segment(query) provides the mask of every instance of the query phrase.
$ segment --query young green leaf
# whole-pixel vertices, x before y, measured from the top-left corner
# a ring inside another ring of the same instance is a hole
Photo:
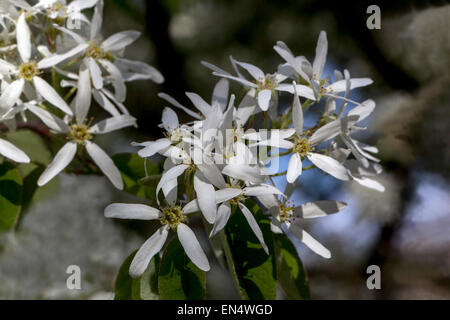
[[[136,154],[125,153],[114,155],[112,158],[115,164],[121,172],[125,185],[124,190],[136,196],[142,197],[153,200],[156,200],[155,195],[158,178],[155,180],[153,185],[147,183],[145,184],[141,181],[146,177],[146,173],[149,177],[154,176],[159,176],[162,172],[162,167],[140,157]],[[145,169],[145,168],[147,168],[147,173]]]
[[[206,289],[206,273],[195,266],[186,255],[182,246],[178,239],[174,238],[169,244],[165,250],[161,263],[159,273],[159,278],[158,282],[160,298],[166,300],[197,300],[204,299]]]
[[[18,219],[22,209],[22,201],[23,183],[18,169],[10,162],[3,162],[0,166],[0,231],[4,231],[12,229],[15,225]]]
[[[263,234],[266,243],[269,248],[270,255],[266,254],[262,246],[254,234],[240,210],[236,207],[236,212],[231,216],[226,229],[227,239],[232,253],[235,271],[238,277],[239,281],[241,295],[244,299],[257,300],[272,300],[276,298],[276,271],[273,253],[273,246],[269,220],[260,213],[258,206],[247,200],[246,205],[253,213]]]
[[[304,299],[309,299],[310,297],[307,275],[296,249],[286,235],[282,234],[274,234],[275,251],[277,271],[277,278],[281,286],[289,299],[295,300]]]

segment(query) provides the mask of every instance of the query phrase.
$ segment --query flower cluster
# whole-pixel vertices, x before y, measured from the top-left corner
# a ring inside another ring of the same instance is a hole
[[[33,5],[23,0],[3,0],[0,5],[0,77],[1,85],[0,108],[0,124],[5,125],[12,131],[16,126],[15,116],[21,115],[23,121],[27,123],[27,114],[33,114],[54,134],[65,136],[67,140],[38,180],[38,185],[44,185],[70,164],[76,156],[83,157],[85,149],[96,165],[109,179],[116,188],[123,189],[123,183],[120,173],[109,156],[93,141],[95,135],[108,133],[126,127],[136,125],[136,119],[131,116],[123,104],[126,98],[126,83],[134,80],[149,79],[160,84],[163,80],[162,75],[154,68],[142,62],[128,60],[123,57],[126,47],[135,41],[141,34],[136,31],[125,31],[103,38],[101,33],[103,10],[103,0],[75,0],[67,4],[65,0],[39,0]],[[14,161],[26,163],[31,161],[25,153],[6,140],[0,139],[0,154]],[[89,113],[92,99],[110,116],[92,125]],[[85,11],[93,12],[90,20],[86,15]]]
[[[304,170],[317,169],[339,180],[348,181],[352,180],[362,185],[382,192],[385,188],[371,177],[381,173],[379,161],[374,155],[377,151],[376,147],[365,145],[351,135],[365,129],[360,123],[376,108],[373,100],[358,102],[350,99],[350,91],[373,83],[369,78],[351,78],[347,70],[334,72],[334,81],[324,74],[328,46],[325,32],[320,32],[315,58],[311,64],[304,56],[295,56],[284,42],[277,42],[274,48],[284,61],[273,74],[268,74],[252,64],[241,62],[230,57],[233,74],[207,62],[201,63],[212,71],[213,75],[221,78],[216,85],[210,103],[191,91],[185,94],[196,109],[191,109],[164,93],[158,95],[174,108],[167,107],[163,110],[161,127],[164,131],[164,138],[153,141],[132,144],[143,148],[137,152],[141,157],[146,158],[158,154],[165,158],[164,171],[156,188],[157,208],[139,204],[112,204],[105,209],[105,217],[128,219],[159,220],[161,227],[139,249],[130,266],[130,275],[136,277],[141,275],[154,255],[162,249],[170,231],[175,231],[187,255],[197,267],[206,272],[210,267],[207,258],[194,233],[187,225],[189,215],[199,211],[211,226],[210,238],[223,230],[233,212],[243,215],[265,251],[270,253],[257,220],[246,204],[250,198],[260,205],[262,210],[271,214],[271,230],[276,233],[285,232],[293,234],[316,253],[326,258],[331,257],[330,252],[302,228],[301,220],[319,217],[344,210],[346,203],[326,200],[297,205],[289,198]],[[238,102],[235,95],[229,93],[230,79],[244,86],[246,92]],[[287,186],[283,193],[275,185],[272,176],[285,176]],[[193,119],[189,123],[182,124],[173,108],[183,111]],[[306,111],[319,115],[313,125],[307,125]],[[282,156],[289,156],[287,168],[282,169]],[[287,96],[291,102],[283,107],[282,96]],[[183,193],[178,192],[178,183],[183,184]]]

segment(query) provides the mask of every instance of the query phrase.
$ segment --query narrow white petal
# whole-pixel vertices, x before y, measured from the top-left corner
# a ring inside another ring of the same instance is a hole
[[[104,5],[103,0],[99,0],[96,5],[95,10],[94,8],[94,13],[90,27],[90,40],[95,40],[99,37],[103,21],[103,9]]]
[[[78,82],[77,87],[77,92],[75,100],[75,114],[78,124],[82,124],[87,116],[90,108],[91,102],[91,81],[90,76],[89,69],[85,68],[87,69],[81,70],[80,69]]]
[[[186,95],[191,101],[198,110],[206,117],[209,113],[211,110],[211,106],[202,99],[198,94],[190,92],[186,92]]]
[[[359,117],[358,121],[360,121],[368,117],[374,110],[376,106],[375,102],[374,101],[369,99],[365,101],[359,105],[348,112],[347,116],[357,116]]]
[[[216,76],[217,76],[237,81],[251,88],[256,88],[257,86],[257,85],[245,79],[229,75],[230,74],[224,74],[215,72],[211,73]]]
[[[233,178],[247,182],[256,183],[260,183],[264,182],[266,177],[262,175],[260,169],[241,164],[227,164],[222,171],[222,173]]]
[[[102,42],[102,46],[105,51],[117,51],[122,49],[129,45],[135,41],[140,37],[141,33],[137,31],[134,31],[130,30],[128,31],[123,31],[112,35],[108,38]]]
[[[23,91],[25,80],[23,79],[18,79],[10,84],[3,92],[0,98],[0,108],[5,110],[10,108],[16,103]]]
[[[21,58],[23,62],[29,62],[31,55],[31,33],[26,21],[25,13],[22,13],[19,17],[16,27],[16,39],[19,53]]]
[[[166,226],[162,226],[142,245],[134,257],[132,262],[130,266],[129,273],[131,277],[135,278],[139,277],[144,273],[147,268],[149,263],[155,254],[156,255],[161,250],[165,243],[168,235],[168,231]]]
[[[217,234],[217,233],[225,227],[228,221],[231,214],[231,208],[230,204],[227,202],[220,205],[217,214],[216,220],[212,229],[209,236],[210,238]]]
[[[309,142],[311,145],[316,145],[320,143],[335,137],[341,133],[341,119],[337,119],[326,124],[313,133],[314,134],[310,137]]]
[[[92,79],[93,84],[95,88],[99,90],[100,89],[103,87],[103,79],[102,72],[100,68],[96,62],[93,58],[88,58],[88,65]]]
[[[317,79],[321,79],[326,60],[327,53],[328,49],[328,44],[326,35],[325,31],[321,31],[319,37],[316,48],[316,53],[315,58],[313,62],[313,73],[316,77]]]
[[[311,100],[313,101],[317,100],[313,89],[307,86],[297,84],[295,88],[297,92],[298,96],[306,98]],[[290,84],[281,84],[276,87],[276,90],[286,92],[290,92],[288,93],[294,94],[293,86]]]
[[[295,224],[291,224],[289,230],[295,235],[309,248],[314,252],[319,255],[327,259],[331,258],[331,254],[329,250],[322,245],[321,243],[316,240],[308,233],[304,230],[303,230]]]
[[[293,153],[289,161],[286,177],[288,183],[294,183],[297,179],[302,173],[302,162],[300,157],[298,153]]]
[[[214,105],[214,104],[218,104],[221,106],[221,110],[225,112],[225,108],[227,105],[229,89],[229,81],[226,79],[220,79],[214,88],[211,104]]]
[[[135,145],[139,145],[144,146],[144,148],[138,151],[138,155],[143,158],[150,157],[162,150],[165,149],[171,145],[171,141],[166,138],[162,138],[155,141],[147,142],[143,144],[133,144]]]
[[[37,65],[39,69],[44,69],[49,68],[55,66],[64,61],[77,55],[87,49],[88,45],[84,43],[78,45],[74,48],[62,54],[52,54],[39,61]]]
[[[103,134],[122,129],[123,128],[135,125],[136,123],[136,119],[129,115],[118,115],[120,116],[111,117],[101,121],[93,126],[89,129],[89,133],[99,134]]]
[[[102,91],[94,90],[93,91],[93,96],[96,102],[106,111],[113,116],[118,116],[121,114],[120,113],[115,106]]]
[[[263,234],[256,220],[253,215],[247,207],[241,203],[239,203],[239,207],[244,216],[249,224],[250,227],[256,236],[258,240],[262,246],[267,255],[269,252],[267,245],[265,243],[264,239]]]
[[[263,111],[267,111],[269,107],[272,94],[271,90],[266,89],[261,91],[258,94],[258,104]]]
[[[118,102],[122,103],[125,101],[126,97],[126,88],[124,80],[120,71],[114,64],[107,60],[100,60],[100,62],[105,69],[110,73],[111,77],[112,84],[114,88],[114,95]]]
[[[260,184],[262,185],[250,186],[246,187],[243,189],[244,193],[244,195],[249,196],[261,196],[271,194],[283,195],[283,193],[275,187],[267,184]]]
[[[200,176],[198,172],[194,176],[194,188],[196,193],[199,206],[205,218],[209,223],[213,224],[216,218],[217,212],[215,195],[215,191],[213,185],[208,183],[204,181],[204,177]]]
[[[294,215],[299,218],[313,218],[322,217],[327,215],[336,213],[345,209],[347,205],[346,203],[339,201],[334,201],[323,200],[319,201],[306,203],[295,208],[294,211]]]
[[[210,163],[212,164],[198,164],[197,166],[198,168],[209,182],[218,188],[225,188],[226,184],[225,180],[221,172],[214,163]]]
[[[76,153],[77,149],[77,145],[74,141],[70,141],[63,146],[58,152],[55,156],[53,160],[48,166],[44,172],[40,176],[37,185],[42,186],[49,182],[52,179],[68,165],[73,159]]]
[[[294,97],[292,115],[293,124],[297,134],[299,137],[303,132],[303,121],[304,123],[303,115],[303,111],[300,102],[296,87],[296,83],[294,82],[293,86],[294,90]]]
[[[379,182],[369,178],[363,177],[359,178],[355,177],[353,177],[353,181],[354,180],[361,185],[371,189],[375,190],[379,192],[383,192],[385,191],[385,187],[380,183]]]
[[[346,181],[349,180],[349,175],[348,177],[347,169],[343,166],[336,160],[328,156],[316,153],[308,153],[307,157],[314,165],[322,170],[327,173],[338,179]]]
[[[161,214],[159,210],[146,205],[140,204],[113,203],[109,205],[105,208],[104,214],[106,218],[132,219],[145,220],[154,220],[160,218]]]
[[[170,103],[174,106],[181,109],[194,118],[198,120],[201,120],[202,118],[200,115],[182,105],[176,100],[172,97],[167,94],[163,93],[159,93],[158,96],[163,99]]]
[[[179,127],[179,123],[177,115],[171,108],[167,107],[165,107],[163,111],[162,118],[162,123],[165,130],[169,132]]]
[[[254,79],[258,81],[262,81],[265,79],[265,75],[263,71],[257,67],[253,65],[248,63],[240,62],[230,57],[234,62],[235,63],[242,67],[249,72],[249,73]]]
[[[31,104],[27,104],[27,110],[28,110],[38,117],[47,127],[60,133],[65,133],[69,132],[69,128],[67,124],[61,119],[49,112],[40,107]]]
[[[367,86],[373,83],[373,81],[369,78],[352,78],[354,79],[349,79],[350,85],[350,90],[360,87]],[[347,80],[343,79],[345,80],[340,80],[335,82],[327,87],[325,88],[335,93],[345,92],[347,88],[347,83],[346,85]]]
[[[100,169],[111,182],[117,189],[122,190],[124,185],[119,169],[116,166],[113,161],[99,146],[87,140],[86,145],[86,150],[90,156]]]
[[[178,165],[174,167],[165,172],[162,176],[157,186],[156,193],[156,197],[158,197],[158,194],[162,187],[164,185],[168,182],[172,180],[177,179],[180,175],[184,173],[185,171],[189,166],[187,165]]]
[[[34,85],[37,91],[42,97],[53,105],[57,107],[64,112],[69,115],[73,115],[72,111],[67,104],[49,84],[45,81],[39,77],[34,76],[33,81]]]
[[[236,197],[243,193],[244,192],[240,189],[234,188],[227,188],[219,190],[217,190],[215,195],[216,203],[217,204],[223,203]],[[184,206],[183,211],[186,214],[197,212],[200,210],[199,206],[198,201],[196,198],[188,203]]]
[[[30,158],[21,150],[6,140],[0,139],[0,154],[7,158],[19,163],[28,163],[30,162]]]
[[[208,260],[196,237],[194,233],[186,224],[180,223],[177,227],[177,233],[179,240],[185,251],[187,255],[194,264],[200,269],[204,271],[210,271],[210,266]]]

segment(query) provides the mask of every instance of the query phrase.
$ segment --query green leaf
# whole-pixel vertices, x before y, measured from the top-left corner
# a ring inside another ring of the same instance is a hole
[[[130,265],[137,251],[136,250],[125,260],[120,268],[115,284],[115,300],[155,300],[159,299],[158,292],[158,274],[160,262],[160,257],[156,254],[149,264],[149,265],[143,275],[138,278],[134,278],[130,277],[129,272]]]
[[[270,222],[260,211],[257,205],[247,200],[246,205],[253,213],[263,233],[264,238],[271,254],[267,255],[251,229],[242,212],[237,208],[227,224],[226,233],[230,249],[232,253],[234,266],[239,282],[241,296],[245,299],[256,300],[272,300],[276,298],[276,272],[275,261],[273,253],[273,246],[272,237],[270,229]]]
[[[159,300],[158,289],[158,276],[160,264],[160,258],[158,254],[151,259],[148,267],[144,273],[141,277],[140,284],[140,295],[143,300]]]
[[[158,283],[160,298],[166,300],[195,300],[204,299],[206,288],[206,273],[195,266],[186,255],[182,246],[178,239],[174,238],[167,247],[162,258],[160,267]]]
[[[22,150],[24,150],[34,163],[38,163],[43,165],[47,165],[52,160],[52,155],[48,147],[42,137],[38,134],[30,130],[24,129],[14,131],[10,131],[6,133],[7,140],[9,141]]]
[[[289,299],[296,300],[305,299],[309,299],[310,295],[307,275],[301,260],[296,249],[286,235],[282,234],[274,234],[275,244],[275,251],[277,267],[277,278],[281,286]]]
[[[18,169],[12,164],[8,162],[0,163],[0,231],[4,231],[9,230],[14,227],[18,219],[22,209],[22,201],[23,183]]]
[[[116,278],[115,285],[115,295],[114,300],[141,300],[140,295],[140,278],[135,279],[130,277],[129,272],[129,268],[132,261],[137,251],[136,250],[125,260],[119,270],[119,272]]]
[[[126,153],[114,155],[112,158],[114,162],[120,171],[125,185],[124,190],[136,196],[142,197],[153,200],[156,200],[155,195],[157,183],[159,179],[154,179],[154,183],[143,183],[142,181],[146,176],[145,167],[146,165],[148,177],[152,177],[154,176],[159,177],[163,170],[161,165],[157,165],[148,160],[147,161],[136,154]]]

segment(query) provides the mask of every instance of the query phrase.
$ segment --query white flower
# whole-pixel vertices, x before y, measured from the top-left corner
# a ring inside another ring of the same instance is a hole
[[[98,0],[94,13],[90,27],[90,33],[87,39],[74,32],[60,26],[54,25],[54,27],[72,37],[78,43],[77,47],[83,47],[80,53],[84,54],[87,59],[94,86],[97,89],[102,89],[104,82],[102,68],[108,72],[115,92],[115,97],[119,103],[125,102],[126,94],[126,89],[125,82],[142,79],[151,79],[157,83],[162,83],[164,80],[163,76],[154,68],[142,62],[137,62],[120,58],[126,47],[135,41],[140,37],[141,33],[137,31],[123,31],[115,34],[104,40],[101,39],[100,31],[102,24],[103,0]]]
[[[116,188],[123,189],[123,182],[119,171],[109,156],[96,144],[91,141],[96,134],[104,134],[130,126],[135,125],[135,119],[128,115],[122,115],[109,118],[91,126],[86,123],[86,119],[89,109],[91,101],[91,88],[89,71],[86,69],[80,71],[77,95],[74,101],[75,115],[75,121],[69,124],[41,108],[30,103],[26,104],[28,110],[38,116],[50,129],[62,134],[66,134],[69,141],[60,149],[53,160],[39,178],[38,185],[41,186],[45,184],[49,181],[65,168],[72,161],[76,154],[78,145],[85,147],[87,152],[100,169]]]
[[[278,73],[270,74],[266,74],[259,68],[251,64],[238,61],[230,57],[233,66],[238,75],[239,76],[234,76],[223,70],[208,63],[203,62],[204,65],[212,69],[214,75],[237,81],[250,88],[255,89],[254,94],[262,111],[266,111],[268,110],[272,100],[275,97],[276,91],[286,91],[291,92],[290,85],[280,83],[288,77]],[[311,89],[306,86],[299,85],[298,88],[299,95],[303,96],[308,99],[315,100],[315,97]],[[254,82],[245,79],[239,71],[237,66],[244,68],[252,77]]]
[[[33,6],[32,10],[45,14],[52,20],[61,19],[79,19],[84,22],[89,23],[89,20],[85,16],[81,14],[81,11],[95,6],[98,0],[77,0],[71,1],[68,5],[66,0],[39,0],[39,2]]]
[[[0,73],[4,75],[13,76],[18,79],[13,81],[3,94],[1,104],[7,107],[13,106],[17,101],[21,95],[27,82],[32,82],[37,93],[41,95],[44,99],[67,114],[72,116],[72,111],[66,103],[50,85],[40,77],[42,70],[49,68],[75,55],[83,48],[78,47],[63,54],[55,54],[47,57],[39,61],[32,60],[31,32],[26,22],[24,13],[22,13],[18,19],[16,32],[17,42],[17,46],[22,62],[18,67],[4,60],[0,59]]]
[[[316,51],[316,55],[312,65],[304,56],[295,57],[285,43],[278,41],[274,48],[277,53],[288,63],[281,66],[278,71],[286,76],[289,76],[300,82],[301,80],[310,86],[309,93],[314,95],[313,99],[306,97],[312,100],[318,100],[323,96],[341,99],[346,99],[337,95],[338,94],[356,88],[369,85],[373,82],[370,78],[363,78],[343,79],[327,85],[328,79],[323,78],[323,72],[326,61],[328,46],[327,38],[325,32],[321,31],[317,44]],[[307,97],[303,93],[307,89],[302,85],[297,85],[298,95]],[[293,93],[292,87],[286,87],[286,91]]]
[[[30,162],[30,158],[21,150],[15,146],[11,143],[3,139],[0,139],[0,155],[1,155],[14,161],[20,163],[28,163]]]
[[[235,182],[234,184],[226,187],[226,188],[216,191],[215,199],[217,204],[220,204],[217,214],[217,217],[212,230],[211,229],[210,237],[212,237],[225,227],[231,214],[231,206],[233,205],[238,206],[266,253],[269,254],[268,248],[264,240],[262,232],[256,220],[250,210],[245,206],[244,202],[247,198],[252,196],[277,195],[283,195],[281,191],[274,187],[266,184],[263,184],[248,186]],[[200,206],[198,199],[195,199],[187,204],[184,208],[190,212],[195,212],[199,210]]]
[[[315,253],[325,258],[330,258],[332,253],[303,229],[301,222],[302,219],[309,219],[322,217],[339,212],[345,209],[346,203],[338,201],[332,201],[324,200],[306,203],[298,206],[294,205],[293,201],[283,198],[280,200],[276,197],[272,195],[263,195],[258,198],[263,201],[264,205],[269,209],[272,216],[271,229],[273,233],[281,233],[285,230],[292,234],[300,240]],[[285,194],[289,194],[289,190],[285,190]],[[292,187],[291,191],[295,190]]]
[[[295,82],[294,84],[294,103],[292,112],[293,116],[293,122],[295,129],[296,136],[294,137],[294,141],[289,148],[292,148],[293,153],[289,161],[286,177],[288,182],[291,183],[295,182],[302,172],[302,163],[303,159],[307,158],[317,167],[336,178],[342,180],[349,180],[347,169],[336,160],[328,156],[313,152],[315,146],[339,134],[341,130],[341,127],[338,122],[329,123],[320,128],[309,137],[304,137],[303,124],[303,113],[295,87]]]
[[[187,255],[198,268],[204,271],[210,271],[210,266],[208,260],[194,233],[187,225],[187,215],[195,211],[187,211],[183,208],[174,204],[158,209],[148,206],[140,204],[131,204],[115,203],[108,206],[105,210],[105,217],[110,218],[150,220],[159,220],[162,225],[140,248],[137,252],[130,266],[129,273],[132,277],[138,277],[143,274],[152,258],[162,249],[167,239],[168,233],[170,229],[176,232],[179,240]]]

